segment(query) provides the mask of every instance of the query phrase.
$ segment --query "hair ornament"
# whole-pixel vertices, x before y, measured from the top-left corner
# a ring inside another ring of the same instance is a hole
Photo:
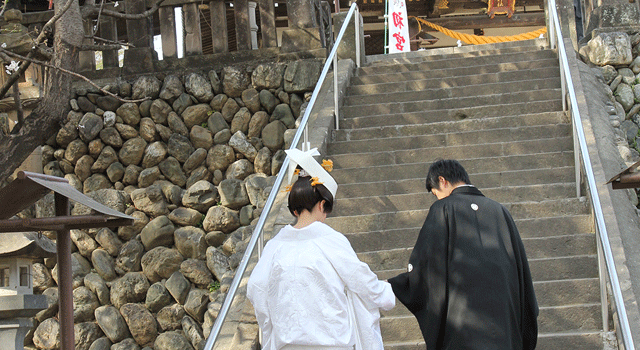
[[[290,192],[292,190],[292,186],[294,185],[287,185],[283,191],[284,192]]]
[[[313,158],[316,156],[321,156],[316,147],[310,150],[304,151],[293,148],[285,151],[290,160],[289,167],[287,171],[287,183],[294,183],[294,170],[298,167],[302,169],[298,174],[298,177],[309,177],[316,178],[311,180],[313,186],[319,184],[321,184],[327,188],[335,198],[336,193],[338,186],[336,182],[323,165],[332,168],[333,161],[324,161],[322,165],[318,161]]]
[[[294,176],[298,176],[300,172],[301,169],[295,169],[293,173]]]
[[[331,172],[333,169],[333,161],[331,160],[323,159],[322,162],[321,166],[328,172]]]
[[[315,186],[319,184],[323,184],[323,183],[319,181],[318,177],[313,177],[309,180],[311,181],[311,186]]]

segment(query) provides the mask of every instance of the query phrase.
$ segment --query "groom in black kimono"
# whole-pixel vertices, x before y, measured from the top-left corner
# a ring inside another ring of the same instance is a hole
[[[471,185],[466,170],[456,160],[438,160],[430,166],[427,177],[427,190],[439,198],[430,208],[410,258],[407,271],[389,280],[397,297],[417,318],[428,350],[452,349],[521,350],[534,349],[537,341],[537,324],[538,308],[524,247],[515,224],[509,212],[500,204],[486,197],[475,187]]]

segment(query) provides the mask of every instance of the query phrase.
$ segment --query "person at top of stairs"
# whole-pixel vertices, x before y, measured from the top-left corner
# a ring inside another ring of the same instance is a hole
[[[438,160],[429,167],[426,183],[427,190],[439,199],[431,206],[410,257],[407,272],[389,279],[396,296],[416,317],[428,349],[477,349],[506,350],[535,349],[538,332],[537,324],[538,308],[529,267],[522,241],[513,219],[505,207],[486,197],[471,184],[466,170],[456,160]]]
[[[295,224],[286,226],[266,244],[262,256],[252,272],[247,287],[247,295],[254,307],[258,323],[263,333],[262,349],[279,350],[323,349],[328,350],[383,350],[383,346],[379,323],[379,307],[388,310],[395,306],[395,297],[389,283],[379,280],[366,264],[359,260],[346,237],[324,223],[327,215],[332,210],[337,184],[324,168],[313,159],[315,149],[308,152],[286,150],[291,162],[300,166],[298,178],[290,190],[288,201],[289,210],[297,219]]]

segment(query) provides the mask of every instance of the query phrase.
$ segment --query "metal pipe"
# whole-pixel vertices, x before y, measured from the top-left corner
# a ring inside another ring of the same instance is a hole
[[[358,9],[356,8],[355,12],[354,21],[355,31],[354,29],[355,35],[356,57],[356,64],[357,68],[360,68],[361,64],[360,57],[361,53],[360,52],[361,49],[360,44],[360,18]]]
[[[57,238],[56,242],[57,254],[59,298],[59,314],[61,338],[61,350],[74,350],[75,345],[74,334],[73,301],[71,250],[71,240],[69,230],[62,230],[57,232]],[[57,216],[69,216],[69,199],[60,194],[55,193],[55,207]]]
[[[287,156],[284,161],[274,183],[270,193],[246,249],[242,259],[237,269],[222,306],[215,321],[205,345],[204,350],[211,350],[221,330],[238,288],[252,254],[259,240],[268,215],[272,207],[289,165],[290,161]],[[332,60],[337,54],[337,49],[341,40],[345,33],[350,19],[354,14],[357,4],[354,2],[351,6],[331,51],[326,61],[311,98],[302,118],[297,131],[292,141],[290,149],[296,148],[302,136],[304,129],[308,122],[311,111],[316,101],[323,83],[327,76]],[[335,65],[333,70],[337,70],[337,65]]]
[[[597,244],[598,260],[599,276],[601,299],[601,308],[603,329],[604,333],[609,331],[609,321],[608,301],[606,285],[607,274],[606,269],[606,264],[603,258],[602,246],[599,241],[600,237],[599,231],[596,224],[596,237],[598,241]]]
[[[620,285],[615,265],[600,201],[598,193],[597,185],[589,157],[585,135],[578,109],[577,97],[573,88],[573,83],[571,75],[567,73],[566,77],[572,109],[571,107],[572,120],[575,125],[580,145],[580,151],[584,166],[591,199],[598,229],[600,233],[600,239],[608,273],[615,305],[623,343],[626,350],[631,350],[635,349]],[[569,70],[568,60],[562,33],[559,22],[555,0],[549,0],[552,11],[550,11],[558,41],[558,53],[566,70]]]
[[[338,61],[337,56],[334,56],[333,60],[333,64],[334,68],[333,67],[334,83],[334,107],[335,125],[335,129],[339,131],[339,102],[338,79],[338,68],[337,70],[338,65]]]

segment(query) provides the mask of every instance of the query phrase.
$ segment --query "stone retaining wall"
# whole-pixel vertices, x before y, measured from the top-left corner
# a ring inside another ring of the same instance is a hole
[[[262,64],[249,71],[232,67],[182,76],[142,77],[131,83],[112,84],[106,89],[126,99],[150,98],[143,102],[123,102],[92,90],[79,88],[64,126],[41,150],[45,174],[66,177],[74,187],[100,202],[135,217],[135,225],[116,229],[72,230],[73,250],[73,288],[76,349],[88,350],[179,349],[202,349],[262,208],[285,156],[283,151],[295,132],[296,123],[320,73],[322,60],[306,60],[287,63]],[[56,317],[58,305],[56,260],[50,259],[33,264],[34,291],[48,296],[49,307],[36,315],[34,328],[25,341],[26,349],[57,349],[60,344],[59,324]],[[20,215],[27,217],[53,216],[52,193]],[[76,204],[71,211],[77,215],[89,214],[88,208]],[[55,232],[44,233],[55,240]]]

